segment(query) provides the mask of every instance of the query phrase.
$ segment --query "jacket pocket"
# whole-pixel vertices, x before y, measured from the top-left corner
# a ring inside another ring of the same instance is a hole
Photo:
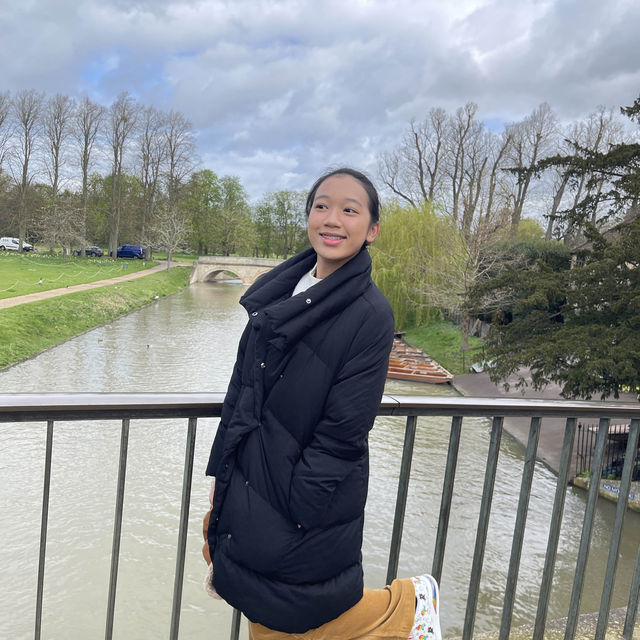
[[[257,492],[237,469],[233,475],[225,502],[224,519],[224,531],[228,531],[228,553],[231,559],[240,564],[257,572],[268,575],[277,575],[285,568],[289,551],[297,546],[303,532],[292,522],[284,516]]]

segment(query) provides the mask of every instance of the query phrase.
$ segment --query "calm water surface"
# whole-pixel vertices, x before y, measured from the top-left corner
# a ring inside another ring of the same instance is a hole
[[[151,305],[113,323],[83,335],[0,374],[0,392],[114,392],[225,391],[246,315],[237,302],[244,288],[239,285],[203,283]],[[119,447],[120,423],[57,423],[55,425],[43,620],[43,638],[70,640],[104,636]],[[132,421],[130,436],[114,637],[126,639],[167,637],[169,628],[187,421]],[[2,515],[0,519],[0,639],[33,638],[46,425],[36,424],[0,424],[0,490]],[[447,636],[461,634],[491,424],[483,419],[465,419],[442,583],[442,619]],[[450,423],[447,418],[419,420],[399,572],[406,576],[427,571],[431,568]],[[228,638],[232,613],[226,604],[209,599],[202,590],[201,518],[207,508],[209,484],[203,474],[218,420],[199,420],[180,630],[182,638]],[[367,587],[378,587],[384,584],[404,431],[404,419],[379,418],[371,435],[371,475],[363,554]],[[487,545],[476,631],[489,630],[499,625],[523,459],[523,448],[504,434]],[[540,464],[533,487],[516,601],[514,624],[532,622],[535,613],[556,477]],[[586,495],[572,489],[568,495],[549,619],[566,616]],[[615,505],[599,501],[582,609],[597,611]],[[628,513],[621,551],[613,606],[624,606],[640,537],[638,514]],[[456,395],[450,387],[388,381],[387,393],[415,395]]]

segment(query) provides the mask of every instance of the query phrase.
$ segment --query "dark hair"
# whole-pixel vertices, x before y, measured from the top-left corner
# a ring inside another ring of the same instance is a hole
[[[343,167],[326,173],[316,180],[308,194],[306,202],[306,215],[309,216],[317,190],[321,184],[328,178],[337,175],[348,175],[359,181],[365,190],[369,199],[368,206],[371,217],[371,223],[379,222],[380,212],[380,206],[379,197],[376,188],[368,177],[364,174],[351,168]]]

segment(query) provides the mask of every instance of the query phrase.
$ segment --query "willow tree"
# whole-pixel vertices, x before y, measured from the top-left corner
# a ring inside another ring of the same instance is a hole
[[[404,207],[396,203],[388,206],[383,214],[382,230],[371,249],[374,280],[390,302],[394,311],[397,328],[422,325],[440,317],[440,310],[426,300],[423,294],[425,287],[438,286],[439,275],[422,267],[430,261],[451,251],[460,236],[451,220],[437,215],[429,203],[425,203],[416,208],[408,206]]]

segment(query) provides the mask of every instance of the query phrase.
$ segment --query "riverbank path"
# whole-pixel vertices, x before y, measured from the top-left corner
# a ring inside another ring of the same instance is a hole
[[[10,298],[0,299],[0,309],[8,308],[31,302],[43,300],[76,292],[94,289],[146,276],[167,268],[167,261],[162,261],[154,267],[123,275],[101,280],[66,287],[27,294]],[[171,261],[171,266],[194,266],[189,262],[175,262]]]
[[[530,384],[526,389],[525,394],[515,388],[516,376],[509,379],[510,387],[509,391],[505,391],[502,385],[491,382],[487,372],[477,373],[472,373],[454,377],[451,383],[458,392],[465,396],[498,398],[502,397],[517,398],[539,398],[549,400],[564,400],[560,393],[561,387],[555,384],[551,384],[539,391],[534,390]],[[557,474],[559,470],[566,420],[562,418],[547,418],[543,420],[538,446],[537,457]],[[526,448],[529,435],[530,419],[522,418],[504,417],[504,429]],[[607,402],[633,404],[637,402],[636,395],[629,393],[621,393],[618,399],[607,400]],[[574,442],[574,452],[571,462],[571,477],[575,476],[575,453],[576,445]],[[583,419],[582,423],[590,423],[589,419]],[[597,422],[597,418],[590,422]]]

